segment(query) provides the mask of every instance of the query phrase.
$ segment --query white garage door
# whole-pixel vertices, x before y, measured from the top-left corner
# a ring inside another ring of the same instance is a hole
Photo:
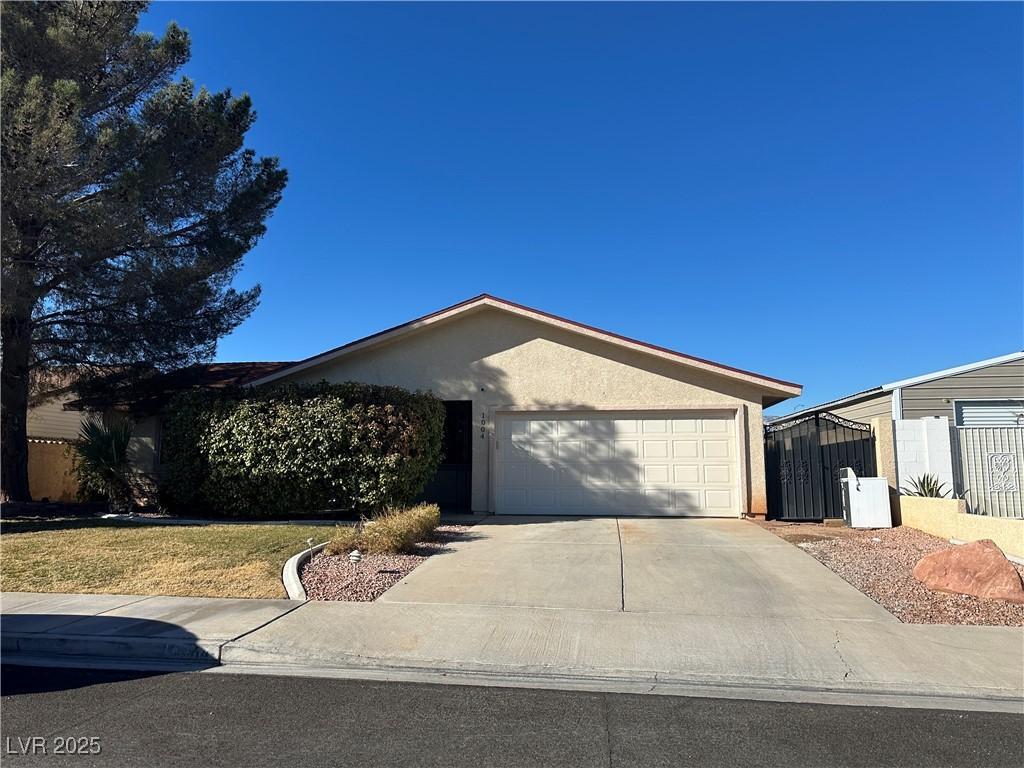
[[[740,516],[737,432],[733,412],[682,411],[678,412],[620,412],[520,413],[500,415],[497,423],[496,470],[496,510],[498,514],[720,516]]]

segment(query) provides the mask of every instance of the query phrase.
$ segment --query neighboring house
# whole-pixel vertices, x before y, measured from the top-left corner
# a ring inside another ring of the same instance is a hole
[[[873,418],[885,416],[895,420],[945,416],[954,426],[1024,426],[1024,351],[1005,355],[889,383],[780,416],[773,416],[769,421],[788,420],[815,413],[828,412],[850,420],[868,422]]]
[[[92,404],[135,414],[140,457],[146,471],[158,471],[160,411],[172,393],[186,387],[288,382],[355,381],[433,392],[445,403],[444,462],[424,494],[448,509],[517,514],[716,516],[764,515],[766,510],[761,409],[801,394],[799,385],[661,348],[493,297],[486,294],[296,363],[237,363],[198,367],[153,379],[157,393],[146,402]]]
[[[27,413],[29,491],[32,499],[39,500],[70,502],[75,500],[78,488],[72,472],[72,462],[68,451],[71,443],[78,438],[84,415],[79,411],[65,410],[64,406],[74,398],[70,393],[62,393],[44,401],[30,406]]]
[[[966,499],[968,511],[999,517],[1024,517],[1021,474],[1024,470],[1024,351],[1014,353],[896,381],[771,419],[770,423],[779,427],[816,414],[829,413],[848,420],[871,424],[881,445],[877,474],[888,477],[894,494],[927,473],[937,477],[949,491]]]
[[[446,461],[430,491],[448,506],[465,506],[473,511],[515,514],[717,516],[765,515],[766,508],[761,409],[800,394],[800,385],[657,347],[484,294],[448,308],[287,366],[252,382],[255,386],[276,382],[356,381],[432,391],[447,405]]]
[[[223,362],[194,365],[148,378],[124,388],[100,395],[66,402],[67,413],[79,418],[88,417],[89,413],[100,414],[106,423],[130,417],[134,424],[130,450],[132,464],[137,471],[154,479],[159,475],[161,427],[164,409],[175,394],[191,389],[216,389],[247,384],[289,365],[287,362]]]

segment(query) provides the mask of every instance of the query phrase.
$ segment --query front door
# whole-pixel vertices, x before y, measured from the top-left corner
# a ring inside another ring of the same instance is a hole
[[[442,460],[434,477],[426,486],[422,495],[424,501],[436,503],[445,512],[468,512],[471,507],[471,437],[472,401],[444,401],[445,418],[442,442]]]

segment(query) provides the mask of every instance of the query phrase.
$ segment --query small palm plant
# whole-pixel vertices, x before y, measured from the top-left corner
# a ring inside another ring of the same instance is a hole
[[[133,424],[126,420],[107,426],[95,421],[88,421],[82,424],[79,438],[74,445],[74,471],[83,492],[88,495],[93,494],[106,498],[112,511],[120,513],[130,511],[132,507],[132,472],[129,460],[129,447],[133,432]]]
[[[900,488],[904,495],[911,496],[937,498],[945,498],[952,495],[951,490],[947,489],[945,484],[940,482],[936,476],[928,473],[925,473],[917,478],[909,479],[909,487]]]

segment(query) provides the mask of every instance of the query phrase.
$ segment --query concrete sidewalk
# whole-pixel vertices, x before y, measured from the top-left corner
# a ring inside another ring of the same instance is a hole
[[[289,600],[194,598],[90,594],[4,593],[0,597],[0,647],[5,661],[31,659],[67,662],[113,663],[141,668],[200,668],[220,664],[222,647],[303,605]]]
[[[780,700],[861,703],[1022,712],[1024,667],[1024,632],[1015,628],[906,625],[890,621],[730,616],[408,603],[343,603],[224,599],[6,593],[0,599],[4,616],[0,629],[5,662],[173,669],[220,666],[218,670],[628,691],[641,691]]]

